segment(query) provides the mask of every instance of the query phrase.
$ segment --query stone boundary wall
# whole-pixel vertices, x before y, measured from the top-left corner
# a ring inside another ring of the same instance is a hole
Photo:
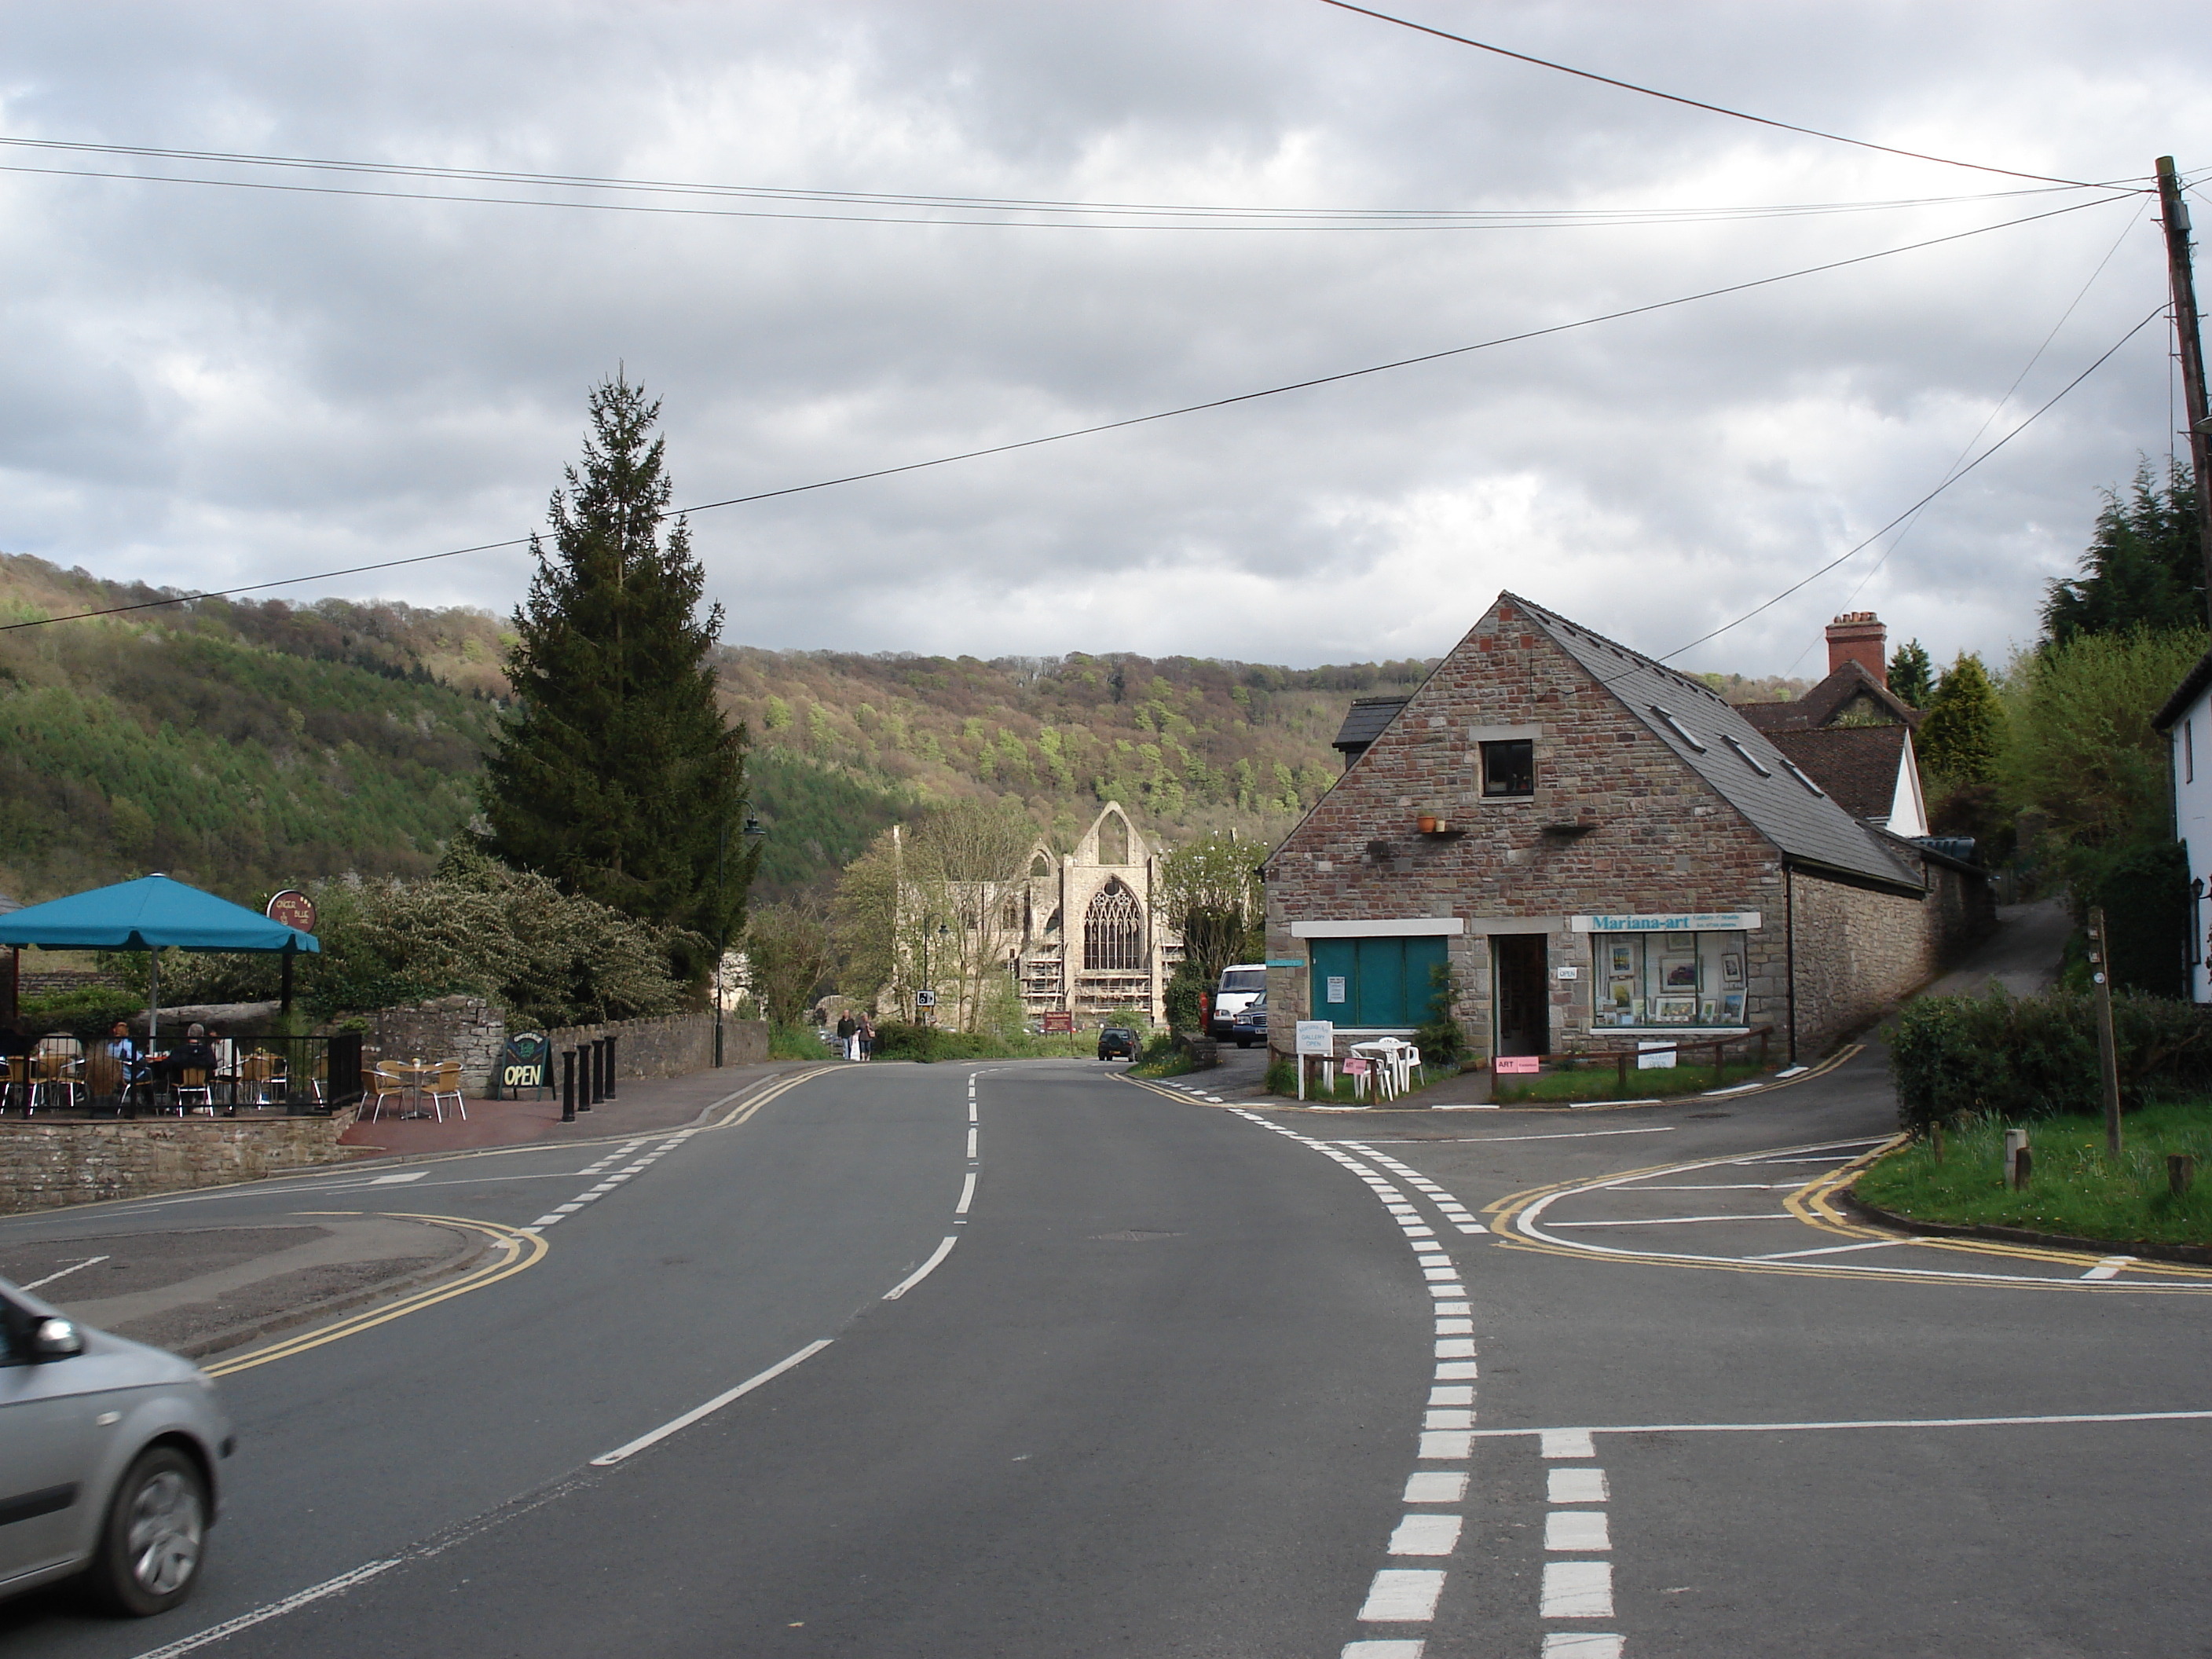
[[[124,981],[114,975],[93,969],[60,969],[22,972],[20,977],[20,996],[25,1000],[34,1000],[93,988],[125,989]]]
[[[337,1144],[355,1120],[355,1109],[344,1108],[327,1116],[252,1120],[172,1118],[58,1122],[0,1119],[0,1213],[15,1213],[258,1180],[282,1171],[349,1161],[356,1151]]]
[[[378,1012],[364,1040],[363,1075],[380,1060],[394,1061],[460,1060],[463,1092],[476,1096],[485,1092],[506,1039],[507,1025],[503,1011],[479,998],[455,995]]]
[[[461,1059],[464,1091],[472,1096],[486,1093],[509,1030],[504,1011],[476,997],[453,996],[379,1012],[364,1042],[363,1067],[385,1060]],[[709,1069],[713,1063],[713,1017],[711,1012],[550,1030],[545,1033],[556,1054],[605,1036],[616,1036],[618,1079],[675,1077]],[[768,1027],[764,1022],[733,1020],[724,1018],[726,1064],[758,1063],[768,1059]],[[559,1061],[556,1058],[551,1075],[557,1088]]]

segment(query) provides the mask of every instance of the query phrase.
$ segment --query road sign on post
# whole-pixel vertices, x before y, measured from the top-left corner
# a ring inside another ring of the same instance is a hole
[[[1047,1012],[1042,1015],[1042,1030],[1045,1035],[1073,1033],[1074,1028],[1073,1013],[1065,1012]]]

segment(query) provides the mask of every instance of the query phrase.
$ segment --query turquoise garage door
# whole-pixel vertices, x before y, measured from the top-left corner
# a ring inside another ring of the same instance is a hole
[[[1310,940],[1312,1018],[1329,1020],[1342,1027],[1413,1027],[1426,1020],[1437,990],[1431,974],[1447,963],[1447,940],[1440,936]]]

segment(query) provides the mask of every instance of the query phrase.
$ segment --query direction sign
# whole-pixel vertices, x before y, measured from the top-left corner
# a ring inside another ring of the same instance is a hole
[[[1042,1015],[1041,1027],[1043,1034],[1067,1034],[1074,1031],[1073,1014],[1066,1012],[1046,1012]]]
[[[917,1008],[934,1008],[937,1005],[936,994],[933,990],[917,990],[915,995],[915,1004]]]

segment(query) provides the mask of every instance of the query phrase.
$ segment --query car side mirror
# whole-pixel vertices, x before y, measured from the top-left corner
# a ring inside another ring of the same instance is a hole
[[[40,1362],[82,1354],[85,1349],[84,1338],[71,1321],[60,1318],[47,1318],[39,1322],[33,1331],[30,1346],[33,1358]]]

